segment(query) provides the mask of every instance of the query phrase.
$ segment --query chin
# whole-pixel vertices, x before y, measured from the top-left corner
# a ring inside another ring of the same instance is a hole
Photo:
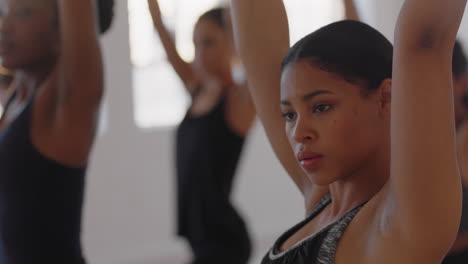
[[[332,174],[323,172],[324,171],[318,172],[314,172],[306,171],[306,174],[313,184],[320,186],[328,186],[338,180],[336,177],[332,176]]]

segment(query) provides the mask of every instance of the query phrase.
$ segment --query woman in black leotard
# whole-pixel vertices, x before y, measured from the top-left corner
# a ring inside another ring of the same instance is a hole
[[[466,4],[466,0],[405,0],[395,29],[395,50],[383,35],[364,23],[347,20],[328,25],[307,36],[290,48],[286,13],[281,0],[232,0],[233,22],[237,45],[248,76],[251,92],[256,108],[278,157],[304,195],[308,217],[281,237],[263,260],[263,264],[284,264],[288,263],[353,264],[433,264],[440,263],[454,242],[460,221],[461,205],[461,187],[457,157],[451,68],[453,47]]]
[[[35,263],[80,264],[86,263],[82,254],[80,240],[81,214],[86,170],[96,131],[98,114],[103,91],[103,70],[95,16],[95,4],[99,10],[100,32],[106,31],[111,24],[113,0],[100,0],[96,3],[92,0],[0,0],[0,54],[4,66],[14,71],[14,94],[8,103],[0,125],[0,228],[1,264],[30,264]]]
[[[247,263],[250,253],[250,242],[245,223],[229,201],[235,173],[246,137],[254,118],[254,109],[245,85],[235,84],[231,71],[231,64],[234,58],[230,24],[221,7],[205,12],[196,23],[193,36],[195,48],[195,60],[191,63],[184,62],[177,52],[174,41],[163,24],[157,0],[148,0],[149,5],[154,24],[171,64],[183,82],[192,100],[191,106],[177,132],[176,147],[178,235],[187,239],[193,253],[193,264],[208,264],[212,263],[237,264]]]

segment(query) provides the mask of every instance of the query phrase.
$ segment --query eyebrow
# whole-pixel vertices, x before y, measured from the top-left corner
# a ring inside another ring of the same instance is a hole
[[[313,98],[323,94],[333,94],[333,92],[326,90],[319,90],[310,93],[303,96],[302,95],[302,100],[305,101],[309,101],[307,100],[313,99]],[[289,101],[285,100],[281,100],[280,103],[282,105],[291,105],[291,103]]]

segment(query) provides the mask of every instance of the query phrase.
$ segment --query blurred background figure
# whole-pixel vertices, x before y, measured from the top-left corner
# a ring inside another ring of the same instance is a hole
[[[238,264],[247,263],[251,250],[251,243],[245,222],[233,206],[230,200],[234,178],[245,140],[254,120],[255,112],[245,83],[236,83],[233,76],[233,63],[236,57],[233,46],[229,19],[224,8],[215,8],[201,15],[194,28],[193,41],[195,48],[195,60],[190,63],[183,60],[176,49],[174,40],[163,23],[159,3],[155,0],[147,0],[154,25],[159,35],[169,61],[183,83],[191,98],[191,104],[184,119],[177,130],[176,141],[177,198],[177,234],[186,239],[192,251],[194,264],[209,264],[213,263]]]
[[[81,264],[85,263],[81,248],[81,216],[86,172],[95,137],[98,117],[104,86],[103,69],[98,34],[108,30],[113,17],[113,0],[54,0],[40,1],[0,0],[0,54],[3,66],[13,72],[13,80],[7,78],[13,93],[8,99],[0,123],[0,252],[0,262],[6,264],[53,263]]]

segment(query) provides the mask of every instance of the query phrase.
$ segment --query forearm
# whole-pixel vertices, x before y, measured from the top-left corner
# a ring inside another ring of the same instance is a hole
[[[358,11],[354,1],[356,0],[344,0],[345,14],[345,18],[349,20],[354,20],[358,21],[360,20]]]
[[[159,17],[152,16],[153,18],[153,24],[159,36],[162,45],[167,54],[167,56],[171,63],[176,59],[180,59],[181,60],[180,56],[176,48],[175,40],[174,39],[171,35],[161,18]]]
[[[178,75],[185,84],[190,91],[190,84],[195,78],[194,74],[190,65],[182,59],[180,55],[177,50],[175,41],[164,24],[162,18],[160,9],[157,0],[148,0],[149,10],[152,18],[153,24],[160,38],[161,43],[166,53],[169,63],[171,64]]]
[[[236,46],[249,76],[255,73],[271,71],[272,67],[279,75],[281,62],[289,49],[290,45],[289,40],[289,31],[285,8],[281,0],[232,0],[231,12]],[[268,59],[258,55],[269,55]],[[274,78],[279,78],[279,76],[271,76]],[[266,69],[260,66],[266,66]]]
[[[263,125],[275,153],[281,163],[305,197],[310,196],[311,183],[299,166],[287,139],[284,128],[284,120],[282,119],[279,105],[280,99],[281,62],[289,49],[289,31],[285,8],[281,0],[232,0],[231,11],[236,45],[243,63],[246,70],[251,95],[258,115]]]

